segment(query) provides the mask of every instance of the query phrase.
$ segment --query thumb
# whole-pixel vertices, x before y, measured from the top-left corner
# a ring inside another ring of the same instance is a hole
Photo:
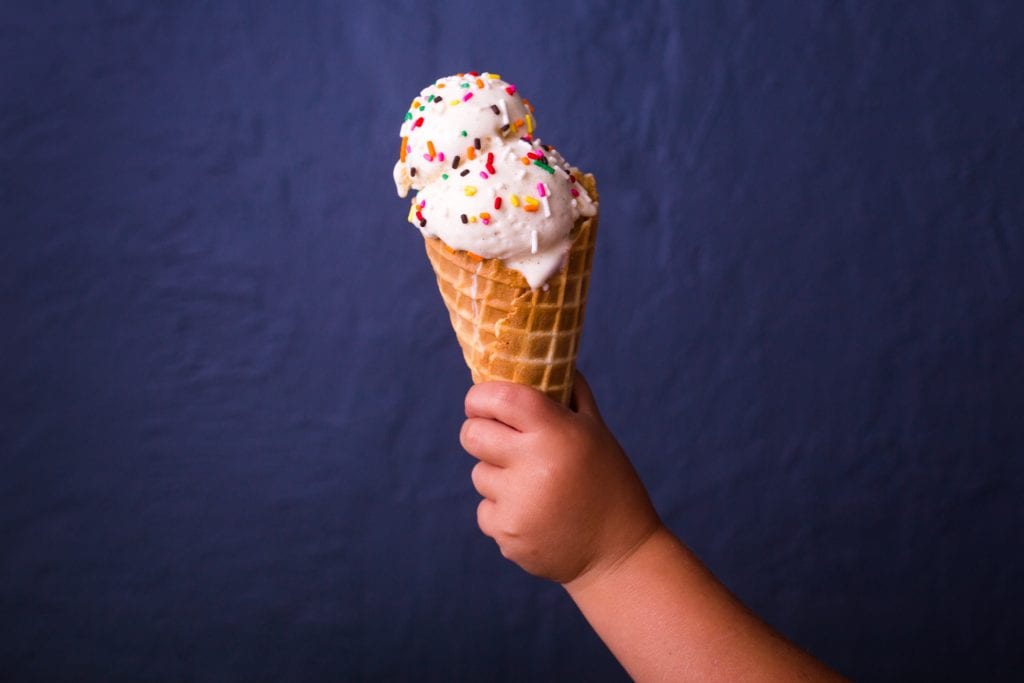
[[[571,404],[571,408],[577,412],[586,415],[596,418],[598,421],[603,422],[592,391],[588,383],[581,372],[577,369],[575,375]]]

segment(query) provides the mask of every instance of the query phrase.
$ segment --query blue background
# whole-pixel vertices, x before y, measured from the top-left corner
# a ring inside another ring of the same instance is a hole
[[[623,680],[624,675],[559,588],[523,574],[474,528],[476,500],[457,436],[468,378],[421,246],[390,181],[400,124],[411,96],[437,76],[470,69],[501,72],[536,103],[541,136],[600,179],[603,219],[580,364],[667,522],[749,606],[794,640],[850,676],[869,680],[1010,679],[1021,666],[1024,359],[1024,14],[1014,2],[754,3],[732,0],[685,3],[404,4],[355,8],[333,3],[18,3],[0,16],[0,458],[0,678],[104,680]]]

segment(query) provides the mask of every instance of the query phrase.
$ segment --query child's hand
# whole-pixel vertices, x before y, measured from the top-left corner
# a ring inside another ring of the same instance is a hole
[[[564,584],[595,568],[609,568],[627,557],[661,526],[644,487],[625,454],[601,419],[591,392],[583,377],[577,373],[573,395],[579,412],[573,412],[532,388],[505,382],[482,383],[471,388],[465,399],[466,419],[459,438],[464,448],[480,461],[471,472],[475,489],[484,497],[477,510],[479,528],[498,543],[503,555],[529,572]]]
[[[462,445],[480,461],[472,471],[473,484],[484,497],[478,508],[478,523],[483,532],[496,540],[503,554],[529,572],[563,583],[569,595],[634,680],[839,680],[827,668],[783,639],[753,615],[660,522],[634,469],[601,419],[586,381],[577,373],[573,398],[579,412],[573,412],[531,388],[509,383],[484,383],[471,388],[466,397],[466,419],[461,432]]]

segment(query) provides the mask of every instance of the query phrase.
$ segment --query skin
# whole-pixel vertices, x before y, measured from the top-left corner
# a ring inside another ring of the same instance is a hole
[[[786,640],[748,611],[661,522],[645,489],[628,458],[603,421],[586,380],[577,373],[571,410],[531,388],[502,381],[472,386],[465,400],[466,417],[459,437],[464,448],[478,460],[472,471],[472,482],[482,498],[476,511],[481,532],[495,540],[504,556],[532,574],[560,583],[628,673],[637,681],[820,681],[844,679]]]

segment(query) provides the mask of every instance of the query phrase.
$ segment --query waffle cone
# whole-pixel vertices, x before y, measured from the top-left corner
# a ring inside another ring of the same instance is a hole
[[[475,383],[493,380],[501,380],[530,385],[567,406],[570,401],[592,263],[598,220],[594,217],[580,217],[571,234],[573,240],[566,265],[540,288],[532,290],[521,273],[503,265],[499,259],[484,259],[465,251],[455,251],[437,238],[425,239],[426,251],[436,276],[441,295],[449,311],[451,322]],[[587,175],[579,181],[595,201],[598,197],[593,176]]]

